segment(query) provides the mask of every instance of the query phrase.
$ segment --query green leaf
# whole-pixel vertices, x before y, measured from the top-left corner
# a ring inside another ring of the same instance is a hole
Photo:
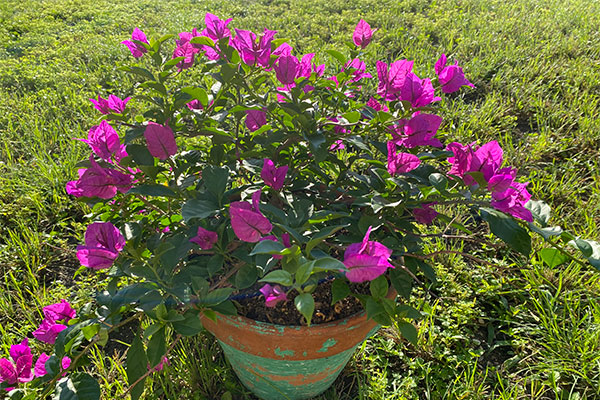
[[[197,311],[193,310],[189,310],[183,315],[184,319],[180,321],[173,322],[172,325],[175,331],[180,334],[184,336],[195,336],[203,330],[203,327],[199,317]]]
[[[416,345],[417,345],[418,337],[418,332],[414,325],[411,323],[404,321],[398,321],[397,325],[399,330],[403,337],[407,339],[411,344]]]
[[[368,296],[366,303],[365,309],[367,313],[367,317],[374,320],[381,325],[387,326],[391,325],[392,322],[389,316],[386,312],[383,306],[376,301],[372,298]]]
[[[446,190],[448,182],[448,179],[443,175],[439,173],[434,173],[429,175],[429,181],[438,191],[442,192]]]
[[[167,71],[174,67],[177,64],[185,59],[185,57],[181,56],[182,57],[177,57],[169,60],[163,64],[163,71]]]
[[[211,47],[215,47],[215,44],[213,40],[207,37],[203,36],[199,36],[192,38],[190,41],[190,43],[196,44],[209,46]]]
[[[156,185],[144,185],[136,186],[130,189],[126,194],[138,194],[146,196],[174,197],[177,197],[177,193],[168,187],[167,186],[155,184]]]
[[[122,67],[121,69],[127,72],[139,75],[152,81],[156,81],[156,79],[152,73],[148,70],[143,68],[137,67]]]
[[[326,53],[330,55],[338,61],[341,65],[345,65],[347,61],[345,56],[340,52],[336,50],[330,49],[331,50],[326,50]]]
[[[296,283],[301,285],[306,282],[309,278],[314,268],[315,262],[316,261],[310,261],[304,263],[300,265],[295,274],[295,277]]]
[[[91,376],[88,373],[80,373],[71,374],[71,376],[60,379],[56,384],[55,392],[52,398],[54,400],[100,400],[100,387],[97,381]]]
[[[346,217],[350,214],[345,213],[327,210],[320,210],[313,214],[308,220],[308,224],[314,224],[324,222],[342,217]]]
[[[529,233],[511,217],[499,211],[488,208],[481,208],[481,217],[488,222],[491,231],[516,251],[526,256],[530,255],[531,249],[531,239]]]
[[[311,322],[315,307],[314,299],[311,294],[307,293],[302,293],[295,297],[294,302],[297,309],[305,318],[309,327]]]
[[[252,256],[258,254],[278,254],[285,249],[284,245],[279,242],[274,241],[270,240],[263,240],[258,242],[253,249],[249,255]]]
[[[546,227],[549,221],[551,214],[551,209],[549,205],[544,202],[540,200],[531,200],[524,206],[530,210],[534,218],[542,227]]]
[[[580,251],[586,258],[591,256],[593,254],[593,250],[591,244],[586,240],[579,238],[575,238],[574,243],[575,247],[579,249]]]
[[[237,309],[233,302],[234,301],[228,300],[223,302],[216,305],[210,306],[211,309],[215,311],[224,315],[237,315]]]
[[[538,254],[539,254],[541,258],[549,267],[553,268],[558,266],[570,260],[568,256],[564,254],[557,249],[551,248],[545,248],[540,250]]]
[[[205,305],[215,305],[227,300],[234,290],[234,288],[220,288],[214,290],[210,292],[205,296],[198,300]]]
[[[389,274],[392,285],[398,294],[404,298],[408,300],[410,296],[412,290],[413,282],[413,278],[406,272],[399,268],[389,269]]]
[[[224,256],[220,254],[214,254],[209,260],[207,265],[209,276],[211,277],[215,274],[219,272],[222,268],[224,264]]]
[[[165,86],[161,83],[153,81],[147,81],[140,84],[140,87],[150,88],[162,95],[165,96],[167,95],[167,90]]]
[[[347,297],[351,293],[348,285],[344,281],[337,279],[333,281],[331,289],[332,293],[332,299],[331,303],[332,305],[341,300]]]
[[[154,157],[151,155],[146,146],[138,144],[127,144],[126,148],[128,155],[132,157],[135,162],[139,165],[154,165]]]
[[[389,288],[388,282],[386,277],[382,275],[370,282],[370,290],[371,294],[375,299],[379,299],[383,298],[387,295]]]
[[[359,111],[352,111],[344,114],[343,113],[343,118],[344,118],[350,123],[355,123],[359,120],[361,115]]]
[[[198,199],[191,199],[184,204],[182,208],[182,217],[186,223],[190,220],[194,218],[198,218],[203,219],[213,215],[217,213],[220,208],[215,204],[211,201]]]
[[[92,324],[94,325],[89,325],[84,327],[81,329],[86,340],[91,340],[98,332],[100,328],[100,324]]]
[[[127,352],[127,375],[128,383],[130,386],[144,375],[147,371],[148,360],[141,339],[136,335],[130,347]],[[144,386],[145,378],[143,378],[130,390],[131,398],[133,400],[139,399],[144,390]]]
[[[149,326],[144,330],[143,339],[144,340],[146,340],[160,330],[164,328],[164,325],[161,323],[153,323],[153,324]]]
[[[346,266],[340,261],[331,257],[325,257],[315,260],[315,270],[329,270],[342,271],[347,270]]]
[[[317,135],[312,135],[307,138],[308,139],[310,148],[313,153],[316,162],[320,162],[324,161],[327,157],[329,153],[326,144],[326,139],[324,135],[320,134],[315,134]]]
[[[309,241],[306,246],[306,254],[310,254],[311,250],[316,246],[332,235],[336,232],[348,226],[350,224],[344,224],[342,225],[330,226],[316,233]]]
[[[202,88],[196,87],[186,87],[182,89],[182,91],[188,94],[194,99],[199,101],[203,106],[203,107],[207,107],[209,102],[208,96],[206,91]]]
[[[228,181],[229,175],[229,169],[225,167],[220,167],[209,165],[203,169],[202,174],[202,178],[205,186],[209,192],[214,194],[220,201],[226,189]]]
[[[166,351],[165,329],[163,328],[154,333],[151,338],[148,344],[147,351],[148,360],[151,367],[154,367],[160,363]]]
[[[161,44],[170,39],[176,36],[173,34],[165,34],[158,39],[158,43]]]
[[[293,279],[292,275],[288,272],[284,270],[276,270],[269,273],[263,278],[258,281],[263,282],[275,283],[280,284],[286,286],[291,286],[293,283]]]
[[[533,231],[537,233],[543,237],[547,240],[551,237],[554,236],[559,236],[563,233],[563,229],[559,226],[548,227],[540,228],[533,224],[534,223],[529,222],[528,227]]]
[[[396,307],[396,314],[397,314],[404,318],[411,318],[409,319],[419,320],[423,318],[423,316],[420,311],[408,305],[400,305]]]
[[[249,287],[253,285],[257,280],[258,274],[256,266],[249,264],[247,264],[237,272],[235,276],[235,284],[238,289],[244,289]]]

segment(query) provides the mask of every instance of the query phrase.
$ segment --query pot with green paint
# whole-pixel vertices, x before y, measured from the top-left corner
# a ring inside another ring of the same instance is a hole
[[[244,385],[260,398],[266,400],[285,399],[296,400],[307,399],[322,393],[332,384],[353,354],[356,348],[367,338],[376,332],[379,327],[373,320],[368,319],[364,312],[335,322],[309,326],[285,326],[256,321],[240,316],[227,316],[218,314],[216,323],[208,318],[202,316],[204,327],[216,337],[232,367]]]

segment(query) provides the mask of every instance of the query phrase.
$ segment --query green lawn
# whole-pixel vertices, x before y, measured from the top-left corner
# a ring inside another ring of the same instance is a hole
[[[72,280],[79,265],[73,253],[82,236],[87,208],[65,194],[65,184],[76,177],[76,163],[88,154],[86,145],[71,138],[85,137],[98,116],[88,99],[98,94],[127,96],[128,78],[117,68],[130,54],[120,42],[128,38],[134,26],[155,34],[175,33],[203,26],[205,12],[234,19],[230,26],[258,31],[268,27],[289,40],[297,54],[315,51],[322,62],[333,63],[323,50],[343,47],[360,17],[379,29],[368,51],[368,60],[414,59],[417,75],[433,77],[433,65],[442,52],[458,60],[476,88],[445,97],[440,113],[445,117],[441,130],[442,141],[499,140],[509,164],[519,166],[521,175],[529,178],[532,195],[549,203],[556,214],[555,221],[590,239],[600,238],[600,2],[585,0],[420,0],[351,2],[342,0],[257,0],[250,2],[223,0],[136,0],[3,0],[0,4],[0,274],[0,357],[6,356],[9,347],[34,330],[42,319],[41,306],[69,297],[80,307],[97,287],[92,273],[84,271]],[[391,329],[385,329],[363,346],[323,399],[600,399],[600,272],[574,263],[550,269],[535,256],[528,260],[501,248],[464,247],[449,241],[431,243],[432,252],[442,248],[461,249],[485,260],[484,264],[448,255],[434,259],[440,285],[417,290],[413,302],[427,317],[418,323],[418,346],[411,345]],[[179,342],[171,355],[171,365],[146,384],[145,399],[205,399],[253,398],[237,381],[211,337],[201,336]],[[95,351],[90,371],[101,380],[105,399],[120,399],[126,388],[122,353],[106,355]],[[36,342],[36,353],[49,349]]]

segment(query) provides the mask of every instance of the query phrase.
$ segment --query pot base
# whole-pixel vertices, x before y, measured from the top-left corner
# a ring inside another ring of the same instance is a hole
[[[263,400],[301,400],[313,397],[325,391],[333,382],[361,343],[378,330],[379,326],[362,312],[353,316],[331,323],[308,326],[284,326],[255,321],[241,316],[225,316],[217,313],[217,323],[202,315],[203,326],[217,338],[235,372],[246,387]]]
[[[361,341],[351,348],[331,356],[309,360],[280,360],[256,356],[237,349],[219,340],[219,343],[241,382],[258,397],[264,400],[278,400],[282,399],[297,400],[309,399],[322,393],[330,387],[352,356]],[[367,338],[375,333],[379,327],[375,327],[368,333]],[[285,354],[286,350],[281,350],[281,354]],[[330,343],[336,339],[330,339]]]

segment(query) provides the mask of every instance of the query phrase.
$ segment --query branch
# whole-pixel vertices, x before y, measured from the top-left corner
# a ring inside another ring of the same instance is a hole
[[[443,251],[438,251],[424,255],[418,255],[409,253],[401,254],[404,256],[415,258],[423,260],[427,260],[429,258],[435,257],[442,254],[457,254],[482,264],[485,264],[489,266],[496,267],[496,264],[486,261],[470,254],[465,253],[460,251],[450,250],[441,250]]]
[[[47,384],[45,389],[41,392],[40,398],[45,398],[54,388],[56,383],[64,374],[73,369],[77,365],[77,361],[84,355],[100,340],[100,336],[96,334],[96,337],[87,345],[83,349],[71,362],[68,368],[67,368],[61,373],[59,373]],[[119,328],[140,317],[142,313],[139,312],[115,325],[110,325],[105,323],[105,325],[111,326],[107,333],[109,333]]]
[[[154,368],[149,368],[147,372],[145,373],[129,386],[123,394],[123,396],[127,395],[135,386],[141,382],[147,377],[154,372],[155,372]],[[167,350],[163,357],[168,355],[173,349],[182,336],[181,334],[178,334],[173,342]]]

